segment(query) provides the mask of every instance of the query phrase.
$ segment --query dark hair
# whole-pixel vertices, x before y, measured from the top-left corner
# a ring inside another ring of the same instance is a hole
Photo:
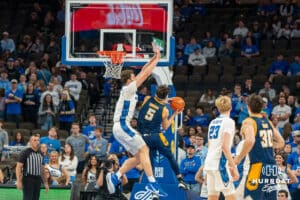
[[[196,111],[198,109],[202,109],[200,110],[204,111],[204,108],[201,106],[197,105],[196,107]]]
[[[252,94],[248,99],[248,105],[250,109],[251,112],[254,113],[260,113],[263,107],[264,102],[263,101],[261,96],[260,95]]]
[[[131,78],[131,74],[134,74],[133,70],[125,70],[121,72],[121,80],[120,78],[122,85],[123,83],[123,85],[127,83],[127,81]]]
[[[70,156],[70,157],[71,162],[74,158],[74,150],[73,146],[69,143],[66,143],[66,145],[69,145],[71,149]],[[64,161],[65,159],[65,155],[64,157],[65,151],[65,149],[63,149],[62,152],[61,161]]]
[[[286,123],[283,128],[283,136],[284,140],[285,140],[289,139],[292,132],[292,124],[288,123]]]
[[[281,156],[283,160],[282,165],[285,166],[286,166],[286,155],[282,153],[279,152],[275,154],[275,158],[277,156]]]
[[[156,96],[160,99],[166,99],[170,91],[169,87],[166,85],[162,85],[158,87],[156,92]]]
[[[283,190],[279,190],[278,193],[279,194],[280,193],[284,193],[286,198],[287,196],[288,198],[288,192],[286,190],[282,189]]]
[[[24,144],[25,144],[24,138],[21,132],[20,131],[16,132],[16,133],[14,137],[14,142],[17,142],[17,136],[19,132],[21,136],[20,142],[19,140],[19,143]]]
[[[48,106],[46,102],[46,98],[47,96],[51,96],[51,100],[50,105],[51,110],[54,111],[54,107],[52,95],[50,94],[46,94],[43,99],[43,103],[42,108],[43,111],[48,109]]]
[[[89,156],[89,159],[87,165],[88,170],[90,170],[92,167],[91,160],[92,158],[96,158],[97,162],[96,167],[97,169],[98,165],[99,162],[97,158],[94,154],[93,154]]]
[[[91,161],[92,158],[95,157],[97,161],[96,168],[96,173],[97,175],[98,168],[98,164],[99,162],[95,155],[90,155],[89,158],[88,162],[82,174],[82,178],[83,176],[85,183],[87,179],[88,171],[92,168]]]
[[[101,132],[99,133],[103,133],[103,128],[99,126],[99,127],[94,128],[94,131],[98,130],[99,131]]]

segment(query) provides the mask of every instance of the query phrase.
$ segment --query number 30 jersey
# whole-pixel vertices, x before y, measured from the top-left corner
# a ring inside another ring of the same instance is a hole
[[[276,164],[274,157],[273,144],[273,128],[270,123],[268,119],[262,116],[252,116],[246,119],[247,120],[252,121],[253,126],[255,135],[255,142],[253,147],[249,153],[250,164],[255,163],[261,162],[265,164]]]
[[[207,170],[219,170],[220,161],[221,161],[222,153],[222,145],[224,134],[230,134],[231,138],[229,146],[231,147],[233,140],[233,139],[235,132],[235,122],[228,116],[220,115],[220,116],[212,121],[211,122],[208,129],[208,141],[209,143],[207,157],[206,157],[204,169]]]

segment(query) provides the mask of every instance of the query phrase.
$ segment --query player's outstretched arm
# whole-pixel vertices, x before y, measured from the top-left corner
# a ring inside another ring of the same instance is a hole
[[[241,129],[242,134],[244,135],[245,141],[243,145],[242,149],[239,155],[235,157],[234,162],[238,165],[245,156],[249,153],[253,146],[255,142],[255,131],[253,125],[253,121],[252,123],[251,119],[245,119],[243,123]]]
[[[145,64],[141,71],[136,77],[136,83],[137,87],[138,87],[143,84],[144,81],[149,77],[156,66],[159,60],[161,55],[160,56],[160,51],[158,47],[156,47],[154,43],[152,43],[152,47],[153,49],[154,55],[149,62]]]

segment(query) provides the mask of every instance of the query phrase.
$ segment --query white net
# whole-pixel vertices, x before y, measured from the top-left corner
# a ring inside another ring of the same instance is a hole
[[[104,58],[103,61],[104,64],[106,69],[105,71],[104,78],[111,78],[120,79],[120,77],[122,69],[124,63],[123,60],[126,54],[125,52],[121,51],[99,51],[98,53],[100,57]],[[117,47],[120,48],[119,46]],[[122,49],[118,49],[120,50]]]
[[[123,65],[123,62],[119,64],[115,64],[111,63],[111,61],[109,60],[105,62],[104,61],[105,69],[106,67],[105,73],[103,77],[106,78],[111,78],[120,79],[120,77]]]

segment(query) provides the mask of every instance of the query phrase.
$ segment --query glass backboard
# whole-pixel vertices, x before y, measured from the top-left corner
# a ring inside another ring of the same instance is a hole
[[[171,65],[174,59],[174,48],[175,43],[172,34],[173,0],[162,0],[158,1],[154,0],[121,0],[66,0],[66,16],[65,35],[62,39],[62,43],[63,51],[62,60],[64,64],[83,66],[104,66],[103,62],[108,58],[101,57],[95,52],[100,51],[106,51],[111,50],[126,51],[126,56],[124,59],[124,66],[142,66],[150,59],[153,54],[151,46],[152,41],[159,45],[161,52],[161,59],[158,65],[163,66],[167,66]]]

